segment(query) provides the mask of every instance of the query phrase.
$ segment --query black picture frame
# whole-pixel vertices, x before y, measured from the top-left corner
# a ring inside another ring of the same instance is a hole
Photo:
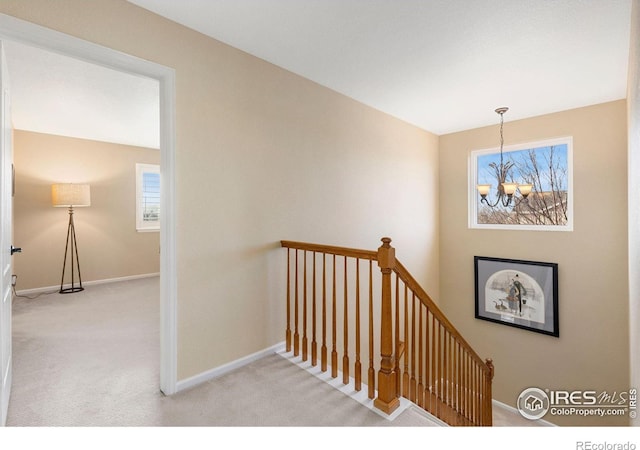
[[[559,337],[558,299],[558,263],[530,261],[478,256],[474,256],[475,295],[475,318],[552,336]]]

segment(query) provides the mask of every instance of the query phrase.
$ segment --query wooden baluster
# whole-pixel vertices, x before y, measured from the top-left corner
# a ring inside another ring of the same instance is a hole
[[[463,362],[464,353],[464,349],[461,344],[459,350],[458,369],[459,373],[458,377],[460,385],[459,415],[464,419],[464,398],[465,392]]]
[[[423,374],[423,317],[422,306],[419,302],[418,307],[419,324],[418,327],[418,381],[417,392],[417,405],[424,408],[424,388],[422,376]]]
[[[316,325],[317,321],[316,314],[317,309],[316,298],[316,253],[314,250],[313,255],[313,259],[312,270],[313,268],[312,287],[313,291],[312,298],[312,333],[311,356],[311,363],[314,368],[317,364],[317,349],[316,332],[317,334]]]
[[[348,332],[348,292],[347,281],[348,279],[347,258],[345,255],[344,260],[344,300],[343,323],[343,337],[344,343],[343,366],[343,384],[349,384],[350,373],[349,372]]]
[[[449,331],[449,381],[450,385],[449,394],[449,403],[451,415],[451,423],[455,425],[457,420],[456,397],[457,382],[456,377],[456,344],[455,337]]]
[[[468,393],[468,417],[471,425],[473,423],[473,395],[472,372],[472,358],[468,353],[467,358],[467,371]]]
[[[480,426],[482,422],[481,417],[481,390],[480,385],[481,369],[478,363],[476,361],[476,374],[477,396],[477,416],[476,423]]]
[[[483,364],[479,364],[478,376],[479,380],[479,392],[480,416],[479,420],[481,425],[485,425],[484,424],[486,417],[486,409],[484,406],[485,396],[484,387],[485,389],[484,380],[485,368]]]
[[[395,330],[394,361],[395,359],[394,371],[396,374],[396,392],[399,393],[401,392],[401,379],[402,381],[400,366],[400,329],[399,322],[400,318],[399,313],[399,276],[396,272],[395,297]]]
[[[361,349],[360,344],[361,337],[360,320],[360,273],[359,258],[356,258],[356,294],[355,303],[356,324],[355,322],[356,330],[355,329],[356,337],[356,358],[354,368],[355,390],[359,392],[361,390],[362,382],[361,373],[362,369],[361,366],[360,353]]]
[[[463,348],[462,361],[462,378],[464,387],[462,407],[462,414],[465,421],[465,425],[468,425],[467,418],[468,413],[467,410],[467,405],[468,387],[466,378],[467,374],[466,367],[467,354],[467,350]]]
[[[295,297],[294,320],[294,356],[298,356],[300,351],[300,346],[298,328],[298,323],[299,313],[298,309],[299,297],[298,272],[298,251],[296,248],[295,255]]]
[[[451,402],[452,418],[454,425],[457,420],[457,393],[458,381],[456,376],[457,372],[456,373],[457,368],[456,364],[457,350],[456,346],[457,342],[454,336],[450,333],[450,350],[451,358],[450,365],[451,395]]]
[[[416,315],[415,311],[416,303],[415,295],[416,294],[412,293],[412,300],[411,307],[412,305],[411,318],[411,364],[410,391],[409,389],[410,394],[409,398],[412,402],[416,402],[416,377],[415,379],[416,371]]]
[[[480,367],[476,361],[476,425],[480,425],[481,421],[480,410]]]
[[[472,377],[473,375],[472,381],[474,397],[473,417],[473,421],[474,425],[478,425],[478,399],[477,376],[477,364],[474,359],[472,367]]]
[[[460,387],[459,366],[459,362],[460,348],[459,343],[456,338],[453,343],[454,347],[454,354],[453,375],[455,380],[454,385],[454,407],[456,419],[456,425],[460,424],[459,420],[460,400]]]
[[[449,410],[450,412],[449,403],[449,399],[448,394],[449,390],[448,367],[449,356],[448,349],[448,334],[446,328],[443,328],[442,334],[443,354],[442,372],[443,386],[444,416],[445,421],[449,424]]]
[[[409,399],[409,359],[408,355],[409,337],[409,326],[408,321],[409,317],[408,310],[408,287],[405,283],[404,294],[404,335],[405,351],[403,356],[404,360],[404,372],[402,378],[402,394],[405,398]]]
[[[290,250],[291,249],[287,248],[287,295],[286,318],[286,352],[290,352],[292,347],[290,322],[291,318],[291,309],[290,304],[291,300],[290,289],[291,291],[290,280]]]
[[[439,344],[441,348],[440,369],[441,369],[440,374],[441,386],[440,393],[442,404],[442,413],[443,417],[447,417],[448,415],[447,399],[446,394],[447,385],[446,376],[446,363],[447,359],[446,348],[446,330],[441,322],[439,325]]]
[[[431,344],[432,348],[431,355],[431,379],[430,394],[431,412],[436,416],[439,410],[437,399],[437,385],[438,387],[436,367],[437,366],[436,335],[436,319],[434,315],[432,315],[432,336]]]
[[[302,352],[302,360],[307,362],[308,356],[308,349],[307,326],[307,262],[307,252],[306,249],[303,253],[304,260],[303,265],[303,319],[302,317],[303,325]]]
[[[473,400],[472,367],[472,358],[469,353],[467,356],[467,368],[468,374],[467,372],[468,388],[468,415],[470,424],[473,424]]]
[[[449,332],[449,353],[450,357],[449,370],[450,392],[450,402],[451,416],[452,424],[455,425],[457,420],[456,403],[456,378],[455,365],[456,351],[455,340],[452,334]]]
[[[369,321],[368,319],[369,327],[369,357],[368,380],[368,398],[374,399],[375,395],[375,380],[374,357],[374,333],[373,328],[374,324],[373,319],[374,315],[373,304],[373,280],[372,282],[373,275],[372,270],[373,262],[371,259],[369,262]]]
[[[461,394],[460,415],[462,416],[463,424],[466,425],[466,396],[467,396],[465,364],[466,350],[463,348],[461,348],[460,363],[460,374],[461,390]]]
[[[438,387],[437,391],[438,405],[439,417],[444,413],[443,404],[443,391],[442,368],[443,351],[442,348],[441,325],[438,320],[438,328],[436,336],[437,340],[438,357],[437,360],[437,379]]]
[[[425,312],[425,375],[424,398],[424,409],[430,412],[432,411],[431,398],[431,393],[430,389],[432,384],[432,381],[430,377],[430,337],[429,333],[430,333],[429,319],[430,313],[428,307]]]
[[[476,398],[475,375],[475,365],[473,359],[469,359],[471,360],[470,370],[471,374],[470,373],[471,379],[471,420],[473,425],[476,425]]]
[[[453,424],[453,404],[454,406],[453,395],[454,390],[453,381],[454,379],[452,370],[453,366],[453,353],[452,338],[451,333],[447,331],[447,344],[448,350],[447,373],[447,394],[448,404],[451,416],[450,418]]]
[[[486,398],[485,389],[486,388],[485,381],[485,368],[481,363],[479,366],[479,378],[480,388],[479,386],[480,394],[480,426],[484,426],[486,419],[486,412],[485,402]]]
[[[477,399],[478,403],[477,412],[477,424],[482,426],[482,396],[481,381],[482,369],[480,365],[476,362],[476,368],[477,390]]]
[[[337,337],[337,312],[336,289],[336,256],[334,253],[333,258],[333,266],[332,293],[332,341],[331,364],[332,365],[331,372],[331,377],[336,379],[338,370],[337,357],[337,349],[336,345]]]
[[[378,250],[377,260],[382,274],[381,322],[381,336],[380,340],[381,346],[380,350],[381,356],[380,368],[378,374],[378,396],[374,401],[374,406],[386,413],[390,414],[401,404],[396,391],[396,378],[397,374],[394,372],[393,351],[393,335],[391,281],[391,273],[395,266],[395,249],[390,246],[391,239],[387,238],[382,239],[383,244]]]
[[[447,371],[448,354],[447,351],[447,330],[443,325],[441,329],[442,334],[440,340],[442,347],[442,374],[441,378],[442,382],[442,398],[444,417],[449,424],[449,400],[447,397],[447,392],[449,388],[449,383]]]
[[[323,253],[323,257],[322,294],[322,335],[321,358],[321,371],[326,373],[327,369],[327,344],[326,333],[327,329],[326,292],[326,255],[327,254]]]
[[[460,349],[460,415],[464,418],[464,400],[466,393],[465,389],[464,376],[464,361],[465,349],[461,344]],[[465,424],[466,426],[466,421]]]

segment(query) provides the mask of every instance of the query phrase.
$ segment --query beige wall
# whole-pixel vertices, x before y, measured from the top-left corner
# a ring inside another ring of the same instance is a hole
[[[628,144],[629,148],[628,153],[629,165],[628,169],[629,179],[628,195],[629,209],[629,304],[630,344],[631,386],[640,387],[640,279],[638,275],[640,271],[640,1],[633,0],[632,5],[631,41],[630,50],[628,88]],[[634,427],[640,425],[640,418],[636,417],[633,423]]]
[[[283,341],[285,329],[285,251],[279,248],[279,239],[289,239],[376,249],[382,236],[392,236],[399,257],[431,294],[438,299],[438,138],[254,57],[119,0],[9,1],[0,3],[2,12],[176,69],[177,137],[176,176],[177,201],[178,379],[189,377]]]
[[[159,150],[14,130],[14,163],[16,171],[16,192],[14,200],[14,243],[24,249],[22,253],[14,257],[14,272],[18,277],[17,290],[55,286],[60,284],[69,216],[66,208],[52,208],[51,203],[51,184],[61,182],[90,183],[92,206],[85,208],[76,208],[74,218],[82,278],[83,282],[155,273],[159,273],[159,232],[138,233],[135,227],[135,163],[159,164]],[[67,267],[65,282],[70,282],[70,267]]]
[[[513,407],[522,389],[533,386],[552,389],[618,391],[629,389],[629,350],[627,248],[627,188],[626,101],[618,101],[529,119],[505,123],[505,145],[573,135],[574,201],[574,232],[472,230],[467,227],[468,195],[467,172],[469,151],[495,146],[499,138],[499,126],[493,126],[440,136],[440,213],[441,245],[440,249],[441,301],[445,312],[482,357],[492,357],[495,363],[494,398]],[[474,319],[473,255],[559,263],[559,338]],[[547,415],[545,419],[563,425],[626,424],[628,419],[581,419],[576,416],[556,419]]]

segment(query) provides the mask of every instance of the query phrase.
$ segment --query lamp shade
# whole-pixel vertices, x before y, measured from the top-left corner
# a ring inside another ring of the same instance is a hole
[[[482,196],[486,196],[489,194],[491,186],[491,184],[478,184],[477,187],[478,193]]]
[[[502,183],[502,186],[505,194],[510,196],[514,194],[519,184],[515,183],[510,183],[504,182],[506,183]]]
[[[518,187],[518,188],[520,192],[523,197],[526,197],[531,193],[533,186],[532,184],[520,184]]]
[[[53,184],[51,189],[52,199],[52,205],[55,207],[81,207],[90,206],[91,203],[90,198],[90,185],[86,184],[80,184],[64,183],[62,184]]]

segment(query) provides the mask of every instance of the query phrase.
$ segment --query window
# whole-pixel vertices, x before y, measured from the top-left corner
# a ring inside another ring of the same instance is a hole
[[[160,227],[160,170],[159,165],[147,164],[136,164],[136,227],[137,231],[159,231]]]
[[[572,148],[572,137],[567,137],[543,141],[509,146],[504,148],[503,159],[497,149],[477,150],[471,152],[469,162],[469,228],[522,230],[573,231]],[[520,192],[513,194],[511,202],[506,205],[498,201],[498,176],[504,171],[502,176],[507,183],[523,183],[530,186],[531,192],[525,195]],[[484,200],[477,189],[478,185],[483,186],[491,185],[490,191]]]

